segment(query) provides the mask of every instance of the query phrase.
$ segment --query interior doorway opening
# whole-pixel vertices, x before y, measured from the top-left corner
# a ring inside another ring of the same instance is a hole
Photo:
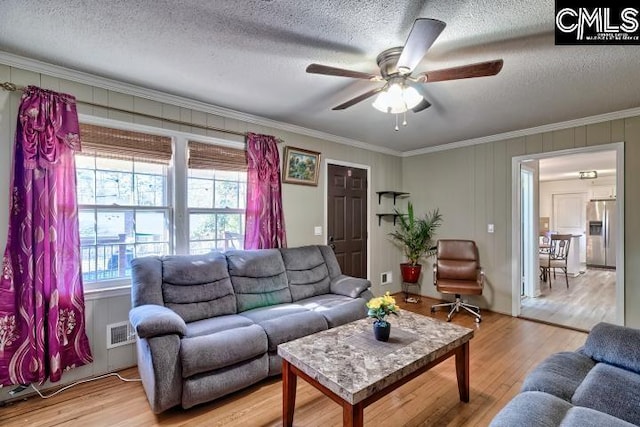
[[[589,330],[600,321],[624,324],[624,263],[623,252],[624,242],[623,143],[592,147],[513,158],[514,196],[513,213],[514,257],[516,261],[513,271],[513,315],[582,330]],[[567,255],[560,257],[557,246],[562,235],[567,243]]]

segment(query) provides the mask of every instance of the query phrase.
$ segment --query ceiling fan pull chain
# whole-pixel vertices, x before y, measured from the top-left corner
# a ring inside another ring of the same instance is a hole
[[[407,111],[403,112],[403,121],[402,125],[405,126],[407,126],[406,116],[406,112]]]
[[[397,131],[399,131],[398,122],[398,114],[395,114],[395,121],[396,121],[394,130]]]

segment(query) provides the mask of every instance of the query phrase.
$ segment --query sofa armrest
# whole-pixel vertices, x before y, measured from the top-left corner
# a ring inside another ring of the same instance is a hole
[[[597,362],[602,362],[635,372],[640,374],[640,330],[601,322],[594,326],[588,336],[582,352]]]
[[[370,280],[343,275],[339,275],[332,280],[330,286],[331,292],[335,294],[346,296],[353,298],[357,298],[365,291],[370,288],[371,284]]]
[[[182,336],[187,333],[186,323],[177,313],[166,307],[158,305],[147,304],[132,308],[129,313],[129,318],[131,323],[135,329],[137,334],[141,338],[147,338],[164,335],[175,334]]]

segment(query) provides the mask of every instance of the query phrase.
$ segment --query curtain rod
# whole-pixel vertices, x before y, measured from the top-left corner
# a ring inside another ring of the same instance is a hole
[[[122,113],[135,115],[148,118],[161,120],[169,123],[188,126],[201,129],[236,135],[246,137],[248,133],[229,130],[213,126],[195,124],[179,120],[165,118],[153,115],[119,108],[86,101],[76,100],[76,103],[88,106],[102,108]],[[26,88],[24,86],[20,86],[10,82],[2,82],[0,86],[4,91],[22,91]],[[280,143],[284,140],[277,138],[277,142]]]

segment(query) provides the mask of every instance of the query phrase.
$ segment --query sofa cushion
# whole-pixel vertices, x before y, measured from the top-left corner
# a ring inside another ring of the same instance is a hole
[[[328,269],[329,274],[332,279],[342,274],[340,266],[335,255],[334,250],[330,247],[326,245],[319,245],[318,247],[324,258]]]
[[[187,409],[198,404],[213,400],[253,384],[267,377],[268,373],[268,358],[267,353],[239,364],[212,372],[193,376],[184,380],[182,398],[182,407]],[[204,425],[210,425],[214,423],[205,421]]]
[[[323,316],[314,312],[305,310],[306,311],[280,316],[275,316],[267,320],[260,321],[259,324],[264,330],[268,339],[268,350],[274,352],[279,344],[312,334],[329,328]]]
[[[228,272],[226,259],[224,255],[219,253],[213,253],[204,255],[184,256],[168,256],[162,258],[162,272],[163,276],[162,291],[165,306],[179,314],[186,322],[190,322],[222,315],[236,313],[236,301]]]
[[[564,400],[547,393],[535,391],[521,392],[511,400],[497,415],[491,422],[490,427],[546,427],[559,426],[569,410],[572,408],[572,405]]]
[[[324,258],[318,246],[306,246],[302,247],[280,249],[285,267],[292,298],[294,302],[301,299],[323,294],[329,293],[330,289],[330,281],[329,272]]]
[[[162,282],[162,264],[161,257],[155,256],[135,258],[131,262],[132,274],[131,278],[132,284],[131,291],[132,307],[148,304],[159,305],[164,305],[161,288]]]
[[[572,404],[590,408],[606,413],[640,426],[640,375],[633,372],[603,363],[598,363],[589,373],[576,391],[572,399]]]
[[[553,427],[557,426],[564,427],[632,427],[632,424],[605,413],[588,408],[574,406],[564,400],[543,392],[527,391],[519,394],[510,401],[496,416],[491,422],[490,427]]]
[[[560,426],[561,427],[633,427],[634,425],[605,413],[588,408],[573,406],[567,413]]]
[[[246,250],[227,251],[226,254],[231,281],[236,297],[238,312],[271,305],[291,302],[292,300],[286,277],[284,264],[279,249],[267,249],[254,251]]]
[[[640,329],[636,329],[602,322],[593,327],[588,336],[583,351],[588,356],[599,362],[603,362],[629,370],[640,374],[640,333]]]
[[[248,326],[255,324],[249,319],[239,315],[226,315],[205,319],[186,324],[186,336],[190,338],[193,337],[212,334],[226,330]]]
[[[180,357],[182,362],[182,375],[184,379],[193,375],[226,367],[248,360],[265,353],[267,349],[267,338],[263,329],[256,324],[244,327],[236,328],[212,334],[181,339]]]
[[[363,293],[371,287],[371,283],[369,280],[361,278],[356,278],[342,274],[332,279],[330,289],[331,293],[346,296],[352,298],[356,298],[361,297]]]
[[[304,299],[297,302],[301,306],[311,311],[321,314],[326,320],[330,328],[342,325],[366,317],[367,313],[366,302],[360,298],[355,299],[344,296],[332,294],[326,294]]]
[[[575,391],[596,363],[590,358],[577,352],[560,352],[550,356],[542,362],[526,377],[522,387],[522,391],[541,391],[549,393],[570,402]]]
[[[262,307],[246,311],[239,314],[239,316],[245,317],[254,323],[258,323],[287,315],[309,311],[308,309],[298,304],[287,303],[285,304],[279,304],[266,307]]]

